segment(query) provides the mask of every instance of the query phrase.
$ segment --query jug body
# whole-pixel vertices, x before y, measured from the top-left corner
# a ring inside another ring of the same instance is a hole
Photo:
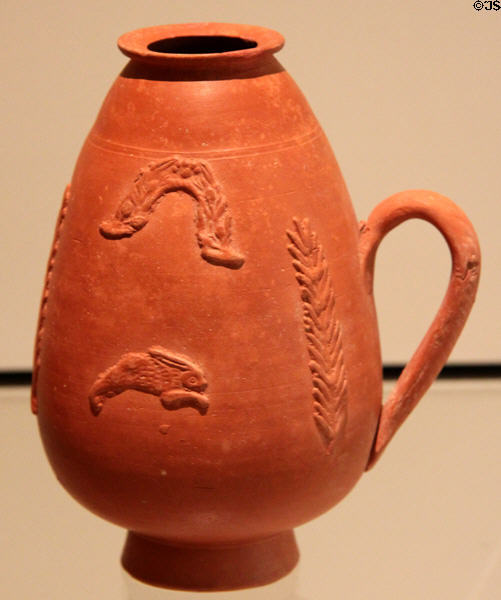
[[[121,46],[132,59],[114,83],[81,152],[65,200],[49,268],[36,353],[34,399],[45,449],[60,481],[74,497],[97,514],[136,533],[176,543],[221,544],[271,536],[290,529],[329,509],[349,491],[366,467],[375,433],[381,401],[381,364],[375,319],[359,267],[357,223],[342,176],[325,136],[297,85],[272,55],[281,46],[281,37],[258,39],[257,47],[212,54],[192,56],[148,49],[170,32],[157,30],[122,38]],[[250,31],[249,38],[270,34]]]

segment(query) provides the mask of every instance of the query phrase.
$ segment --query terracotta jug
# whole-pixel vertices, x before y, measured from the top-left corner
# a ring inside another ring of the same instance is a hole
[[[127,33],[118,40],[121,51],[130,58],[109,92],[81,152],[71,182],[65,192],[48,267],[35,350],[33,404],[48,457],[61,484],[89,510],[129,530],[122,561],[135,578],[165,587],[200,590],[234,589],[265,584],[290,572],[299,557],[292,529],[324,512],[341,500],[380,453],[444,365],[468,315],[478,284],[480,254],[475,232],[463,212],[447,198],[429,191],[403,191],[378,205],[367,221],[358,226],[345,184],[327,140],[301,92],[273,55],[284,45],[281,35],[265,28],[229,24],[205,23],[154,27]],[[436,317],[386,403],[382,406],[382,367],[372,288],[375,252],[381,240],[393,227],[410,218],[426,219],[442,232],[452,253],[452,271],[448,290]]]

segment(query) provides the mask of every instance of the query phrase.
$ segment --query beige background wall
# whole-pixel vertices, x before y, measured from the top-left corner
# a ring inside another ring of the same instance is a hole
[[[29,368],[41,287],[54,224],[64,186],[69,180],[80,147],[110,84],[126,60],[115,48],[116,37],[131,29],[161,23],[214,20],[258,24],[280,30],[288,42],[278,58],[297,80],[331,141],[348,184],[359,219],[366,217],[374,204],[393,192],[408,188],[430,188],[450,196],[468,213],[478,232],[483,247],[484,267],[478,303],[462,338],[450,359],[454,362],[489,362],[501,360],[501,328],[499,324],[501,236],[497,227],[501,215],[500,148],[501,120],[500,99],[501,11],[474,11],[471,0],[371,1],[316,1],[255,0],[246,3],[228,0],[138,1],[108,0],[29,2],[2,0],[0,25],[3,92],[0,98],[1,120],[2,219],[0,268],[2,279],[0,369]],[[418,342],[439,303],[449,272],[448,252],[439,235],[429,225],[414,223],[402,226],[386,240],[380,252],[377,269],[377,293],[384,357],[386,363],[404,362]]]

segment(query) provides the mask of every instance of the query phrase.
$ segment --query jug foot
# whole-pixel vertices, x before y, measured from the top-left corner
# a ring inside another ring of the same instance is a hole
[[[219,591],[240,589],[265,585],[283,577],[293,569],[299,558],[299,553],[293,530],[248,543],[219,546],[175,546],[163,541],[144,537],[132,532],[128,533],[122,556],[122,565],[131,576],[151,585],[174,589],[205,591]]]

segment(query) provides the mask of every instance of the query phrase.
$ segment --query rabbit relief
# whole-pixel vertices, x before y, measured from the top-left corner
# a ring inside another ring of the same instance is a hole
[[[207,382],[201,370],[185,358],[177,357],[170,354],[161,346],[152,346],[145,352],[132,352],[124,354],[119,361],[98,376],[91,388],[89,395],[89,402],[92,413],[97,416],[101,412],[105,401],[131,389],[157,396],[165,409],[170,410],[175,410],[187,407],[195,408],[201,415],[207,413],[209,402],[204,392],[207,387]]]

